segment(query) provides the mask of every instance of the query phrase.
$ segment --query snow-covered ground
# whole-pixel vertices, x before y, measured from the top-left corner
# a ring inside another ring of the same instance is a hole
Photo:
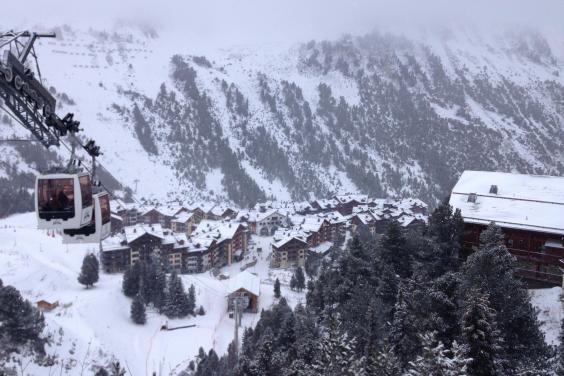
[[[150,375],[154,370],[161,374],[175,374],[186,367],[202,346],[206,350],[213,348],[220,354],[224,353],[233,337],[234,329],[233,320],[227,315],[227,296],[228,280],[220,281],[208,273],[182,276],[186,289],[193,283],[197,292],[197,304],[204,307],[207,315],[167,321],[170,327],[191,324],[196,324],[194,328],[171,331],[159,331],[167,318],[149,310],[147,324],[143,326],[133,324],[129,318],[131,300],[121,293],[122,274],[100,274],[100,281],[91,289],[85,289],[76,280],[84,255],[88,252],[98,252],[96,247],[85,245],[63,245],[60,236],[48,232],[35,229],[35,217],[33,213],[27,213],[0,220],[0,276],[4,283],[15,286],[33,303],[41,299],[59,302],[59,307],[45,314],[47,325],[46,332],[53,337],[47,348],[48,354],[56,355],[60,362],[50,369],[30,363],[24,372],[34,375],[47,375],[55,372],[70,375],[80,374],[82,369],[89,370],[93,365],[106,363],[114,357],[127,367],[132,375]],[[243,265],[257,259],[256,265],[246,269],[260,276],[259,310],[273,305],[273,281],[278,277],[282,285],[282,293],[292,306],[305,301],[304,293],[293,292],[289,288],[290,271],[272,270],[268,267],[271,237],[254,237],[250,245],[250,251],[245,260],[223,269],[222,273],[232,278],[240,272]],[[539,309],[539,315],[548,344],[557,344],[562,316],[562,308],[560,300],[561,288],[531,290],[533,304]],[[243,326],[255,326],[261,314],[245,314],[242,321]]]
[[[171,331],[160,331],[161,325],[167,321],[166,317],[149,310],[147,324],[143,326],[133,324],[129,318],[131,300],[121,293],[122,274],[100,274],[100,281],[91,289],[85,289],[76,280],[85,254],[92,251],[97,252],[97,247],[85,245],[63,245],[60,236],[36,229],[34,213],[27,213],[0,220],[0,277],[6,285],[12,285],[19,289],[25,298],[34,303],[41,299],[59,302],[59,307],[45,314],[48,332],[54,337],[47,349],[48,354],[56,355],[64,364],[59,363],[51,369],[29,364],[26,373],[37,375],[48,375],[62,368],[62,374],[79,375],[83,366],[86,371],[93,365],[108,362],[113,355],[134,375],[150,375],[154,371],[164,374],[175,374],[186,367],[196,355],[200,346],[207,350],[213,348],[220,354],[224,353],[233,337],[234,329],[233,320],[228,317],[226,300],[228,280],[220,281],[208,273],[193,275],[181,275],[186,289],[193,283],[197,292],[197,305],[203,305],[207,315],[168,321],[169,327],[196,324],[194,328]],[[223,269],[223,273],[232,277],[239,273],[242,265],[257,258],[256,265],[246,270],[258,274],[261,280],[259,304],[259,310],[269,308],[273,303],[273,283],[276,278],[281,279],[282,293],[292,306],[305,301],[304,293],[293,292],[288,288],[291,271],[269,270],[268,263],[271,237],[253,237],[251,250],[246,260]],[[245,314],[242,321],[243,326],[256,325],[260,314]],[[259,254],[256,248],[263,248]]]
[[[560,299],[562,292],[562,288],[558,287],[547,289],[542,289],[530,290],[530,294],[533,305],[539,309],[539,317],[545,337],[546,343],[553,345],[559,345],[560,341],[559,338],[561,323],[563,316],[563,307]]]

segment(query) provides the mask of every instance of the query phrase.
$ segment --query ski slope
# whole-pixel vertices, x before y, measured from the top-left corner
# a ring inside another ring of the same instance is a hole
[[[200,346],[207,351],[212,348],[220,355],[224,353],[233,338],[234,330],[233,320],[228,318],[226,294],[229,280],[220,281],[207,273],[196,275],[182,275],[185,289],[194,284],[197,294],[197,306],[203,305],[206,315],[173,320],[147,309],[147,325],[140,326],[133,323],[129,318],[131,300],[121,293],[122,274],[100,274],[100,281],[91,289],[86,289],[76,281],[83,258],[87,252],[97,252],[97,248],[87,245],[63,245],[59,235],[36,229],[34,213],[27,213],[0,220],[0,275],[5,285],[12,285],[19,289],[24,297],[34,303],[41,299],[59,302],[59,307],[45,314],[46,324],[45,334],[53,337],[46,349],[48,354],[56,356],[58,362],[52,367],[48,368],[29,363],[25,372],[34,375],[62,374],[67,375],[89,374],[95,365],[105,364],[114,358],[127,368],[131,375],[150,375],[154,372],[165,375],[174,375],[188,366],[189,361],[194,359]],[[273,281],[278,277],[282,284],[282,293],[292,307],[305,300],[305,294],[289,291],[290,271],[270,271],[267,260],[268,252],[263,251],[256,265],[246,270],[259,274],[261,282],[260,289],[259,310],[269,308],[273,302]],[[242,326],[255,326],[260,314],[244,314]],[[254,237],[252,241],[264,250],[269,250],[270,237]],[[168,321],[168,327],[196,324],[194,328],[171,331],[160,331],[161,326]],[[235,277],[244,261],[222,270],[224,274]],[[24,357],[21,361],[25,364],[29,359]]]

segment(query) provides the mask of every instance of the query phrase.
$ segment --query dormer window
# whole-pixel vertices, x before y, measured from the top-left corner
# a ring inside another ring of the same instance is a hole
[[[475,193],[470,193],[468,196],[467,202],[474,203],[475,203],[477,198],[477,194]]]
[[[489,193],[492,194],[498,194],[498,186],[496,185],[491,185]]]

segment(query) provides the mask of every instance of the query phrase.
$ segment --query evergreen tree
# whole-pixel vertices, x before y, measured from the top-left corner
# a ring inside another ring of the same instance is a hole
[[[272,331],[269,326],[262,336],[255,359],[251,365],[251,371],[253,376],[266,375],[271,375],[272,369],[272,360],[274,348],[273,347],[274,340]]]
[[[186,309],[188,313],[194,315],[195,311],[196,303],[196,295],[195,288],[193,284],[191,284],[188,292],[188,296],[187,307]]]
[[[479,376],[494,375],[498,373],[497,361],[499,356],[500,348],[498,344],[499,333],[496,326],[494,311],[490,308],[488,296],[476,290],[471,290],[467,297],[462,318],[462,337],[467,349],[467,356],[472,359],[468,365],[468,373],[473,376]]]
[[[560,335],[559,333],[559,335],[560,343],[557,354],[555,368],[555,374],[558,376],[564,376],[564,315],[561,321]]]
[[[305,276],[302,267],[298,266],[295,272],[296,285],[296,289],[300,292],[305,288]]]
[[[467,376],[466,365],[467,359],[460,359],[459,357],[455,360],[449,356],[449,352],[439,340],[437,343],[436,333],[432,332],[421,335],[422,349],[422,354],[418,356],[415,360],[410,362],[406,376]]]
[[[295,275],[292,275],[290,282],[290,288],[292,291],[296,289],[297,287],[297,281]]]
[[[515,278],[515,259],[508,251],[503,242],[503,234],[500,228],[492,223],[480,236],[480,249],[468,257],[462,268],[462,291],[469,291],[473,289],[478,289],[488,296],[491,308],[495,311],[496,317],[500,332],[503,338],[504,356],[508,367],[515,369],[523,359],[522,354],[526,352],[528,356],[528,362],[536,362],[540,364],[547,361],[550,352],[545,342],[535,309],[531,303],[529,295],[523,283]]]
[[[411,314],[405,295],[404,287],[400,285],[400,288],[397,301],[394,307],[393,319],[390,330],[389,339],[390,344],[393,346],[394,352],[400,363],[404,368],[408,363],[419,351],[420,345],[417,336],[418,331],[415,317]]]
[[[278,278],[276,278],[274,285],[274,297],[278,299],[279,298],[281,297],[280,284],[280,282]]]
[[[406,250],[406,240],[400,225],[397,221],[392,221],[388,227],[387,231],[384,235],[381,242],[381,258],[383,262],[393,267],[394,271],[403,278],[409,277],[411,274],[411,255]]]
[[[337,376],[355,376],[355,370],[352,366],[355,364],[354,341],[348,338],[347,334],[341,332],[339,322],[335,319],[331,319],[327,335],[320,341],[317,360],[313,366],[316,375]]]
[[[121,366],[119,361],[114,361],[110,366],[110,376],[125,376],[126,374],[126,369]]]
[[[146,323],[146,318],[145,305],[142,297],[141,294],[137,294],[133,300],[132,302],[131,309],[131,318],[134,323],[142,325]]]
[[[184,289],[182,281],[175,271],[173,271],[169,278],[167,293],[166,298],[166,303],[164,307],[164,312],[167,317],[172,318],[178,318],[187,316],[190,312],[190,303],[187,295]]]
[[[40,337],[45,325],[45,321],[42,313],[31,305],[29,301],[23,299],[19,291],[12,286],[0,286],[0,350],[5,345],[17,346],[29,343],[33,344],[35,349],[40,353],[44,352],[43,346],[45,341]]]
[[[94,375],[95,376],[110,376],[107,370],[101,367],[98,369]]]
[[[78,282],[84,285],[88,288],[93,286],[97,282],[99,278],[99,264],[97,259],[94,254],[88,254],[84,257],[82,266],[81,271],[78,277]]]
[[[199,310],[198,308],[197,314],[201,316],[205,315],[205,311],[202,305],[200,305]]]
[[[123,275],[122,288],[124,295],[128,297],[132,297],[136,296],[139,291],[139,287],[141,278],[141,270],[140,263],[136,262],[133,266],[128,267],[125,271]]]
[[[391,347],[386,344],[380,351],[369,354],[367,358],[365,370],[366,374],[370,376],[400,376],[402,368],[399,361],[395,355]]]

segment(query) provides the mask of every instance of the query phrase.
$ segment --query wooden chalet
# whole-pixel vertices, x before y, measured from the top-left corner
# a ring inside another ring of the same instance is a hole
[[[506,173],[475,171],[464,171],[451,194],[450,203],[454,209],[460,209],[465,223],[464,248],[468,254],[479,245],[479,235],[492,221],[502,228],[507,248],[517,259],[517,275],[532,282],[551,285],[562,285],[562,271],[564,256],[564,177],[511,174]]]

